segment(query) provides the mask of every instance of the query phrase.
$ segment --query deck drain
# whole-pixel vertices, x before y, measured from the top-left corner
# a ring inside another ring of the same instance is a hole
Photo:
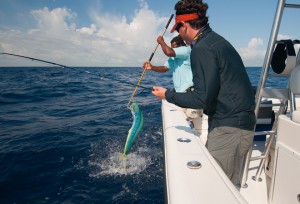
[[[191,169],[198,169],[202,167],[201,163],[199,161],[193,160],[194,161],[189,161],[187,164],[187,166]]]
[[[178,138],[177,141],[187,143],[191,142],[191,139],[185,138]]]

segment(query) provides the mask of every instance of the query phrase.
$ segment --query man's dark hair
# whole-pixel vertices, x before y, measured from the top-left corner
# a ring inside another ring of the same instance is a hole
[[[197,29],[199,29],[208,23],[208,17],[206,16],[206,12],[208,8],[208,5],[201,0],[180,0],[175,4],[176,15],[189,14],[193,13],[197,13],[199,17],[198,19],[190,21],[188,21],[192,28]]]
[[[185,42],[184,41],[180,35],[176,36],[171,40],[171,43],[175,42],[177,45],[178,46],[186,46]]]

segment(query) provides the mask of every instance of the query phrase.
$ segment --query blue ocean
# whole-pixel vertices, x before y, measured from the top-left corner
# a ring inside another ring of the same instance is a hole
[[[120,159],[125,143],[128,131],[133,123],[133,119],[130,111],[127,107],[129,99],[142,72],[141,68],[82,68],[76,67],[70,68],[48,67],[1,67],[0,72],[0,198],[0,203],[99,203],[103,204],[118,203],[164,203],[164,170],[162,123],[160,101],[151,94],[152,86],[157,85],[172,88],[172,80],[171,73],[161,74],[148,71],[145,76],[134,98],[144,115],[144,126],[142,132],[134,143],[131,152],[127,157],[127,169],[120,165]],[[257,85],[261,68],[246,68],[253,85]]]

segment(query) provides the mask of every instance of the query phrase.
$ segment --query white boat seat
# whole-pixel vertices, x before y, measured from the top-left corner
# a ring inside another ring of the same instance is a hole
[[[300,110],[295,110],[297,111],[293,111],[292,116],[292,120],[295,122],[300,124]]]
[[[299,48],[296,60],[296,66],[300,65],[300,50]]]
[[[291,100],[290,98],[291,104],[291,108],[292,120],[295,122],[300,123],[300,110],[297,110],[296,97],[300,95],[300,63],[299,65],[295,67],[291,74],[290,79],[290,94]]]

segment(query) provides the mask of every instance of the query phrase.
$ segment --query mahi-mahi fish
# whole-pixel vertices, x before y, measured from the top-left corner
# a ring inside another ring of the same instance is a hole
[[[142,129],[144,121],[143,120],[143,116],[141,111],[136,103],[132,103],[130,106],[130,109],[133,116],[133,123],[129,131],[128,132],[127,140],[126,141],[124,151],[122,156],[126,156],[129,152],[131,148],[132,144],[136,138],[139,134]]]

